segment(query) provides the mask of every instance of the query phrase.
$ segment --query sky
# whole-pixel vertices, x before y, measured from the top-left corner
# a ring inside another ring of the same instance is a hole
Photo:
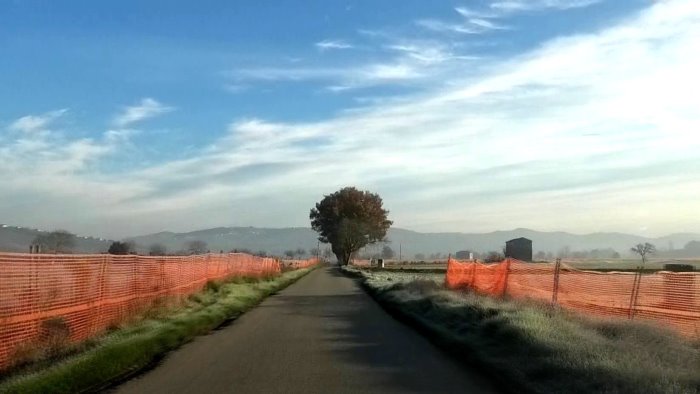
[[[222,226],[309,227],[309,211],[320,198],[348,185],[379,193],[396,227],[427,232],[484,232],[525,227],[546,231],[594,232],[611,231],[653,236],[700,230],[700,2],[693,0],[644,1],[632,0],[292,1],[106,1],[0,0],[0,223],[48,229],[64,228],[80,234],[116,238],[162,231],[186,231]]]

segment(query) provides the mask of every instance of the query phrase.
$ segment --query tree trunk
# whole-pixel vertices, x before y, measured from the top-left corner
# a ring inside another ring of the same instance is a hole
[[[349,265],[350,259],[352,254],[348,251],[344,251],[342,257],[342,265]]]

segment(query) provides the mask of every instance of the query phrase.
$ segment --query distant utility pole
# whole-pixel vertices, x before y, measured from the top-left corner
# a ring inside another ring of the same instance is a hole
[[[402,245],[400,242],[400,246],[399,244],[400,247],[399,260],[400,263],[402,260]]]

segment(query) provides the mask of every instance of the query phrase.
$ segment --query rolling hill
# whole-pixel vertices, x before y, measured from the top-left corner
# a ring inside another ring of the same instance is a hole
[[[657,238],[651,238],[621,233],[594,233],[581,235],[564,232],[542,232],[523,228],[507,231],[498,231],[487,233],[422,233],[393,227],[388,233],[389,245],[398,253],[400,248],[404,257],[411,257],[418,253],[430,254],[437,253],[445,254],[454,253],[459,250],[470,250],[478,252],[499,251],[506,240],[524,236],[532,240],[534,251],[556,252],[567,246],[571,251],[610,248],[618,251],[624,255],[631,246],[641,242],[652,242],[661,251],[668,249],[671,242],[678,250],[691,240],[700,240],[700,234],[688,233],[680,233]],[[170,253],[184,249],[187,243],[194,240],[201,240],[206,242],[211,251],[239,249],[247,249],[254,252],[263,251],[280,256],[285,250],[301,248],[309,250],[317,245],[316,234],[309,228],[267,228],[245,227],[221,227],[182,233],[162,232],[134,237],[127,239],[136,243],[140,252],[145,253],[151,244],[159,243],[165,246]],[[30,243],[42,230],[0,225],[0,251],[26,252]],[[76,252],[97,253],[106,251],[112,241],[93,237],[78,237]]]
[[[37,229],[0,224],[0,251],[9,252],[28,252],[30,244],[38,236],[47,232]],[[79,236],[76,240],[76,246],[74,250],[81,253],[100,253],[107,250],[112,241],[100,238],[85,236]]]

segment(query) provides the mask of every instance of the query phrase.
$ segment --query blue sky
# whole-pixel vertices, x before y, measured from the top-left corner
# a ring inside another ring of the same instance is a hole
[[[117,2],[0,0],[0,222],[46,228],[64,227],[80,233],[116,237],[165,230],[186,230],[224,225],[306,226],[312,203],[341,186],[354,185],[381,193],[397,226],[423,231],[487,231],[520,227],[578,232],[619,231],[652,235],[699,230],[700,203],[699,103],[693,94],[699,87],[700,4],[693,1],[530,0],[444,1],[293,1],[247,2],[121,1]]]

